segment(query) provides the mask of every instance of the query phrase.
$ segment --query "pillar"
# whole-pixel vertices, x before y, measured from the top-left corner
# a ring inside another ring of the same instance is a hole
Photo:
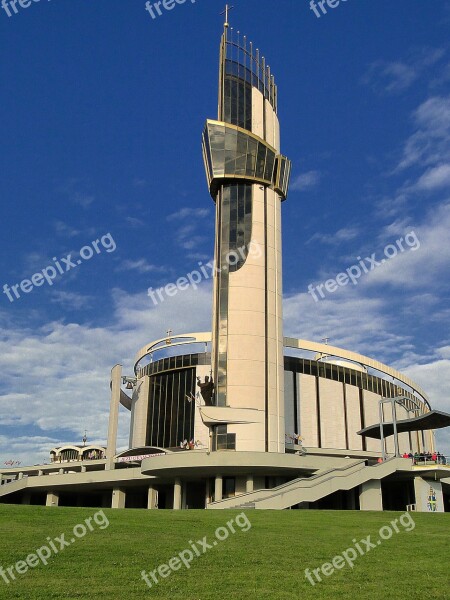
[[[125,509],[126,494],[124,490],[119,488],[114,488],[112,494],[112,499],[111,508],[116,509]]]
[[[215,501],[221,501],[223,498],[223,480],[222,475],[216,475],[215,482]]]
[[[205,485],[205,508],[207,507],[210,502],[211,498],[211,490],[210,481],[211,480],[207,479]]]
[[[382,493],[381,484],[381,480],[370,480],[360,486],[360,510],[369,511],[382,511],[383,509]]]
[[[246,493],[250,493],[254,491],[254,479],[252,474],[246,476]]]
[[[414,477],[414,483],[416,510],[418,512],[444,512],[444,500],[441,482],[432,480],[426,480],[420,477]]]
[[[46,501],[46,505],[47,507],[54,506],[58,506],[59,504],[59,493],[53,492],[48,492],[47,494]]]
[[[139,380],[133,391],[132,398],[132,417],[130,431],[130,440],[129,442],[130,448],[137,447],[142,447],[146,445],[147,430],[148,410],[149,404],[148,400],[149,396],[150,381],[150,377],[146,376],[144,378]]]
[[[182,485],[181,481],[178,477],[175,481],[174,488],[174,496],[173,509],[176,510],[181,510],[182,506]]]
[[[117,452],[117,443],[118,421],[121,389],[122,365],[116,365],[111,372],[111,379],[110,384],[111,390],[110,409],[108,429],[108,437],[106,453],[107,455],[106,469],[109,470],[114,468],[114,457]]]
[[[153,486],[149,486],[148,491],[148,501],[147,508],[150,509],[156,509],[157,507],[157,500],[158,496],[157,492]]]

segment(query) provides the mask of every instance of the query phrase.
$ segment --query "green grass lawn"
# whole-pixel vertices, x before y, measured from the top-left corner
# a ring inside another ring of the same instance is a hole
[[[173,511],[104,510],[110,525],[102,530],[93,520],[94,530],[50,558],[47,565],[39,564],[8,585],[0,575],[0,599],[41,600],[58,599],[120,600],[154,598],[159,600],[266,599],[282,600],[327,599],[380,599],[419,600],[446,599],[450,598],[450,514],[414,514],[415,528],[409,532],[398,522],[399,532],[356,559],[353,570],[348,565],[328,576],[321,575],[323,582],[312,586],[305,577],[305,568],[316,569],[354,545],[371,534],[371,542],[378,541],[380,528],[399,518],[401,513],[372,513],[320,511],[246,511],[252,527],[244,533],[245,518],[234,525],[236,532],[193,560],[189,570],[184,567],[172,573],[150,589],[141,578],[141,570],[152,571],[189,547],[189,541],[201,540],[206,536],[209,544],[215,539],[215,531],[241,513],[233,511]],[[0,505],[0,566],[5,569],[25,559],[39,548],[63,533],[68,541],[72,540],[74,526],[93,516],[100,509],[53,508]]]

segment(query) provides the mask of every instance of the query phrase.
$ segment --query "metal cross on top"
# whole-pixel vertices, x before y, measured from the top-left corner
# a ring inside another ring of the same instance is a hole
[[[225,15],[225,27],[228,28],[229,26],[229,11],[231,11],[234,7],[227,4],[226,5],[225,9],[221,14],[221,15]]]

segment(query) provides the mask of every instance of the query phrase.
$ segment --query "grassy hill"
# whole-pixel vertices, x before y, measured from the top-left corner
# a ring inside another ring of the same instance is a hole
[[[5,575],[0,574],[0,599],[40,600],[61,599],[111,600],[174,599],[191,600],[268,599],[275,600],[370,599],[431,600],[449,598],[450,514],[417,514],[401,517],[402,513],[374,513],[322,511],[248,512],[196,511],[119,511],[92,509],[52,508],[0,505],[0,565]],[[141,571],[146,571],[151,589],[142,578]],[[35,555],[39,548],[46,565]],[[304,575],[308,567],[313,585]],[[6,569],[13,566],[14,581]]]

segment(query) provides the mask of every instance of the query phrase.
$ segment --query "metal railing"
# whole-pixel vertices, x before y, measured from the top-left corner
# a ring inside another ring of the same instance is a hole
[[[412,461],[413,465],[420,466],[434,466],[438,465],[445,466],[450,466],[450,456],[439,455],[434,459],[428,455],[413,455],[413,457],[409,457]]]

